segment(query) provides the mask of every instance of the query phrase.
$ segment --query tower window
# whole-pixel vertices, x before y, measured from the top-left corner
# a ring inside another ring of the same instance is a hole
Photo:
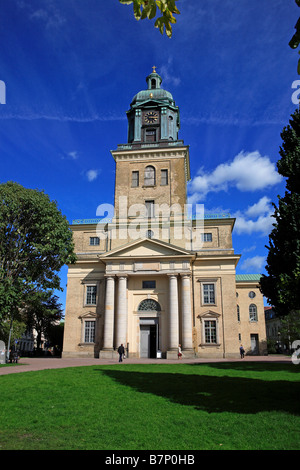
[[[156,140],[156,129],[146,129],[146,142],[155,142]]]
[[[154,217],[154,200],[147,200],[149,201],[145,201],[146,213],[146,217],[150,218]]]
[[[162,171],[161,169],[161,185],[168,185],[168,171],[167,169],[163,169]]]
[[[205,242],[212,242],[212,233],[202,233],[201,236],[202,241]]]
[[[147,186],[154,186],[155,184],[155,168],[151,166],[147,166],[145,169],[144,178],[144,185]]]
[[[151,89],[155,89],[156,87],[156,81],[157,80],[153,79],[151,81]]]
[[[132,174],[132,187],[138,187],[139,185],[139,172],[137,171],[133,171]]]

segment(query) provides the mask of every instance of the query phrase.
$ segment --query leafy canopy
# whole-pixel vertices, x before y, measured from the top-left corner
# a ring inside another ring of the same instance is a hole
[[[300,43],[300,18],[299,18],[295,26],[296,31],[289,43],[289,46],[294,49],[297,49]],[[299,58],[298,65],[298,69],[297,69],[299,76],[300,74],[300,60]],[[295,0],[296,3],[299,8],[300,6],[300,0]],[[300,55],[300,50],[299,53]]]
[[[76,260],[71,232],[67,219],[62,215],[55,202],[50,200],[48,195],[41,191],[29,189],[13,182],[0,184],[0,318],[10,317],[19,310],[34,291],[42,289],[61,289],[60,284],[59,271],[63,265],[72,263]]]
[[[171,24],[175,24],[177,20],[174,16],[174,14],[180,14],[180,12],[177,8],[175,4],[176,0],[118,0],[122,4],[127,4],[125,5],[133,4],[134,17],[138,20],[147,18],[151,20],[156,17],[157,13],[162,15],[156,19],[154,26],[158,28],[162,35],[165,32],[170,39],[172,35],[172,28]]]

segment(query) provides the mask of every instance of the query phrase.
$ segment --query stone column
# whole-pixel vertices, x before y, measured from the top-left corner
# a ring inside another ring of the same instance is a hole
[[[179,321],[178,298],[178,290],[177,275],[173,274],[174,275],[169,275],[169,352],[169,357],[175,354],[177,355],[177,351],[179,342]]]
[[[104,325],[104,339],[103,348],[100,352],[100,357],[112,357],[113,353],[113,348],[114,326],[114,308],[115,286],[115,278],[112,276],[106,276],[106,291],[105,302]]]
[[[190,279],[190,274],[181,274],[181,303],[182,325],[182,349],[188,352],[193,352],[192,325],[192,315],[191,302]]]
[[[117,349],[119,345],[122,344],[126,347],[127,335],[127,276],[119,276],[118,285],[118,301],[117,308],[116,342]]]

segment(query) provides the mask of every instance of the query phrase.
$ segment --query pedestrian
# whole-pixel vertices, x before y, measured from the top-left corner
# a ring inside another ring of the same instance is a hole
[[[178,347],[178,359],[182,359],[182,355],[181,344],[179,344]]]
[[[119,362],[122,362],[123,360],[123,358],[125,351],[123,344],[121,344],[118,349],[119,357]]]
[[[241,359],[244,358],[245,352],[245,351],[242,345],[240,347],[240,353]]]

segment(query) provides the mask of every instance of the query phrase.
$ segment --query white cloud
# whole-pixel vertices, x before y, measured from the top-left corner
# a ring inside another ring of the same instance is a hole
[[[273,217],[274,210],[270,203],[271,203],[271,200],[265,196],[256,203],[249,207],[244,213],[239,211],[232,216],[236,218],[235,227],[235,233],[240,234],[249,234],[257,233],[263,236],[268,235],[272,229],[275,221]]]
[[[262,271],[263,268],[266,260],[264,256],[257,256],[259,255],[255,256],[254,257],[245,259],[241,266],[241,269],[245,271],[251,271],[255,270],[259,272]]]
[[[265,214],[269,214],[272,210],[270,203],[271,203],[271,199],[265,196],[264,196],[255,204],[249,207],[246,212],[246,215],[250,217],[254,217]]]
[[[179,85],[181,81],[180,77],[176,76],[175,75],[173,71],[173,57],[169,56],[167,64],[162,65],[158,71],[157,69],[157,73],[163,78],[163,82],[164,84],[168,84],[173,86],[177,86]]]
[[[72,151],[68,153],[68,155],[71,159],[75,160],[78,159],[78,152],[76,151]]]
[[[97,179],[97,178],[99,174],[99,170],[97,170],[91,169],[86,172],[86,176],[89,182],[91,182]]]
[[[264,189],[274,185],[281,181],[281,177],[275,169],[275,164],[270,161],[269,157],[265,156],[261,156],[259,151],[249,153],[241,152],[230,162],[217,166],[215,170],[210,173],[205,173],[201,168],[198,175],[189,183],[189,191],[191,194],[190,198],[195,202],[205,198],[209,192],[227,191],[230,187],[234,187],[243,192],[249,191],[251,192]]]

